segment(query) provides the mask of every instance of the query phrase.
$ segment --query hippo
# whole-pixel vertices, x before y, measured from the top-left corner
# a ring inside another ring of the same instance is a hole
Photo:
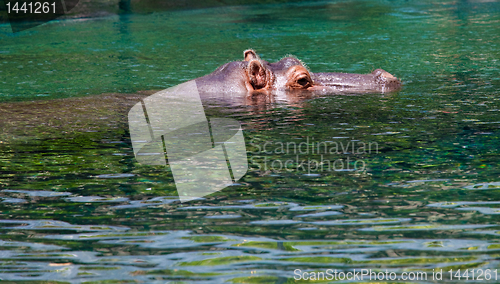
[[[394,76],[382,69],[377,69],[369,74],[331,73],[311,73],[300,60],[292,56],[286,57],[275,63],[270,63],[260,58],[254,50],[248,49],[243,52],[244,60],[231,62],[224,64],[208,75],[195,79],[198,90],[202,93],[245,93],[249,94],[262,93],[271,93],[275,91],[303,91],[327,93],[385,93],[397,90],[401,87],[401,82]]]

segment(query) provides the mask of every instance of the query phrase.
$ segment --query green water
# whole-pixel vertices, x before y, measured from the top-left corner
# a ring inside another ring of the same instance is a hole
[[[499,144],[500,104],[498,98],[500,43],[500,2],[350,1],[234,7],[53,22],[15,35],[6,24],[0,27],[0,179],[0,279],[14,283],[226,283],[296,283],[293,270],[310,271],[368,269],[395,272],[428,272],[427,281],[400,281],[396,283],[462,283],[464,278],[450,280],[447,270],[498,269],[500,196]],[[241,59],[243,50],[253,48],[266,60],[273,61],[294,53],[314,72],[328,71],[366,73],[381,67],[403,80],[404,87],[392,94],[326,95],[312,99],[280,101],[266,105],[231,107],[214,104],[204,109],[209,117],[223,114],[242,122],[251,168],[237,184],[199,200],[181,204],[176,199],[176,189],[172,176],[165,167],[141,165],[135,160],[128,131],[127,112],[137,100],[137,91],[164,89],[206,74],[228,61]],[[303,152],[280,149],[281,144],[304,145]],[[432,280],[432,270],[443,270],[443,280]],[[315,167],[320,160],[332,162],[330,167]],[[330,145],[326,153],[318,146],[317,142]],[[483,283],[489,281],[468,279],[467,283]],[[370,283],[367,278],[349,283]],[[292,159],[287,168],[279,167]]]

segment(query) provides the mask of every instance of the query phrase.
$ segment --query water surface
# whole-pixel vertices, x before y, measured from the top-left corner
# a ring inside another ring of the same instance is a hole
[[[116,283],[137,283],[294,283],[294,270],[310,271],[368,269],[393,272],[418,271],[432,273],[432,269],[497,269],[500,250],[498,218],[500,211],[499,149],[500,103],[498,99],[500,42],[499,2],[451,1],[438,2],[384,1],[330,2],[234,7],[142,15],[125,15],[93,19],[57,21],[14,35],[6,25],[0,27],[0,125],[0,197],[0,279],[14,282],[47,283]],[[127,111],[141,97],[206,74],[228,61],[241,59],[243,50],[251,47],[271,62],[291,53],[302,59],[313,72],[329,71],[367,73],[382,67],[405,82],[402,90],[392,94],[330,95],[307,99],[293,98],[255,106],[227,107],[222,104],[205,105],[208,116],[227,115],[243,123],[250,165],[248,173],[235,185],[196,201],[179,204],[172,176],[165,167],[138,165],[132,153],[126,117]],[[302,151],[280,148],[285,144],[303,145]],[[442,283],[458,283],[444,276]],[[430,279],[410,283],[433,283]]]

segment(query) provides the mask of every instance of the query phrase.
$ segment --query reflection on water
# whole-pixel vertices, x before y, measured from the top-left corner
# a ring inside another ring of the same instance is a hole
[[[302,206],[286,202],[258,203],[248,200],[220,201],[221,205],[186,206],[177,201],[167,205],[159,205],[162,210],[151,210],[147,221],[151,226],[146,230],[133,222],[129,226],[76,225],[61,221],[47,220],[0,220],[1,229],[8,233],[9,240],[1,240],[3,265],[0,275],[5,280],[33,280],[40,279],[75,280],[79,282],[113,279],[142,281],[150,283],[171,280],[181,280],[208,283],[220,283],[225,280],[241,283],[284,283],[294,269],[317,270],[332,268],[341,270],[364,269],[399,271],[403,269],[429,272],[434,268],[441,268],[445,271],[460,268],[496,267],[495,255],[500,251],[500,244],[493,239],[471,238],[470,233],[482,236],[498,233],[494,231],[479,231],[478,229],[495,226],[480,224],[470,225],[427,223],[435,213],[433,208],[441,205],[436,203],[419,209],[418,215],[429,215],[425,219],[421,217],[405,218],[358,218],[363,207],[354,209],[352,204],[336,205]],[[325,221],[326,215],[308,214],[308,221],[295,221],[304,210],[320,213],[333,212],[351,217],[347,218],[332,215],[333,220]],[[124,211],[114,213],[116,218],[123,218],[121,214],[135,214],[134,219],[145,218],[141,213]],[[185,215],[178,223],[170,218],[187,211],[196,213]],[[167,223],[178,227],[174,230],[165,230]],[[384,216],[384,208],[380,208],[374,215]],[[410,231],[417,230],[424,234],[414,235]],[[89,198],[88,202],[104,202]],[[209,218],[215,216],[232,216],[224,218]],[[155,222],[160,216],[164,216],[161,222]],[[229,211],[239,214],[225,214]],[[459,206],[466,202],[453,204]],[[469,202],[475,205],[481,202]],[[450,206],[443,203],[442,207]]]
[[[55,22],[23,34],[9,35],[1,25],[0,75],[0,169],[0,279],[14,283],[31,280],[35,283],[106,283],[109,279],[125,283],[294,283],[294,270],[310,271],[366,269],[398,272],[461,269],[498,269],[500,196],[499,143],[500,110],[498,64],[500,4],[494,1],[424,2],[347,1],[228,8]],[[180,204],[169,167],[141,165],[135,161],[125,114],[141,98],[160,90],[206,74],[227,61],[241,58],[241,51],[251,46],[266,59],[273,61],[289,53],[299,56],[313,72],[338,71],[365,73],[380,67],[403,79],[404,89],[394,94],[291,96],[240,98],[206,98],[205,111],[208,117],[231,117],[243,125],[249,160],[249,172],[236,184],[198,200]],[[59,97],[66,99],[32,102],[28,100]],[[117,94],[147,90],[133,95]]]

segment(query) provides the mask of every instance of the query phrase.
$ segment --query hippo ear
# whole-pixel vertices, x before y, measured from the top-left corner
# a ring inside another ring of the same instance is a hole
[[[244,51],[244,61],[249,61],[259,59],[259,58],[255,51],[251,49],[249,49]]]
[[[251,61],[250,61],[247,68],[247,72],[249,80],[249,82],[255,91],[264,88],[267,84],[269,79],[268,76],[267,71],[264,66],[263,66],[259,60],[253,60]]]

